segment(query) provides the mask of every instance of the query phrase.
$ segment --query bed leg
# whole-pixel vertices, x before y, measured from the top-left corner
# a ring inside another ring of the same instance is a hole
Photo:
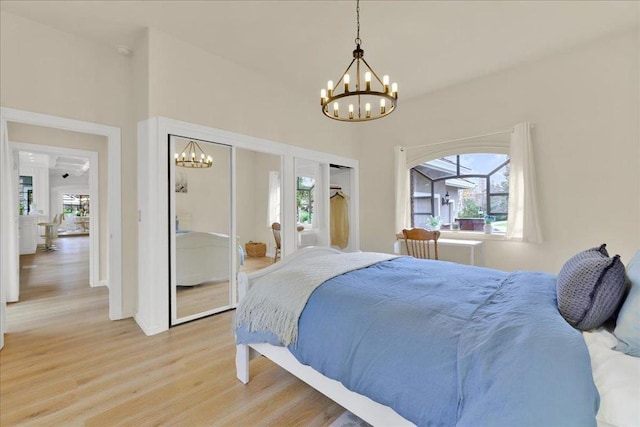
[[[249,349],[248,345],[242,344],[236,346],[236,365],[237,377],[242,383],[247,384],[249,381]]]

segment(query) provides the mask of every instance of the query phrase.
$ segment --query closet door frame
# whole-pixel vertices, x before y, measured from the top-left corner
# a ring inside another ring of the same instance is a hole
[[[152,335],[168,330],[170,324],[168,287],[170,282],[169,255],[170,222],[168,189],[169,181],[169,135],[175,135],[228,145],[232,149],[231,212],[230,243],[232,248],[237,247],[236,206],[236,173],[235,162],[236,148],[240,148],[280,156],[281,162],[282,255],[287,256],[297,250],[295,227],[296,218],[295,187],[295,158],[306,158],[326,165],[327,172],[330,164],[342,165],[352,168],[351,176],[350,215],[354,220],[349,237],[355,244],[352,250],[357,251],[359,239],[358,221],[359,215],[358,172],[359,165],[357,160],[322,152],[163,117],[155,117],[138,123],[138,183],[138,312],[134,318],[146,335]],[[231,286],[232,301],[231,308],[237,307],[237,286],[234,274]],[[328,199],[323,208],[328,214]]]
[[[235,300],[233,290],[237,288],[237,276],[231,272],[237,271],[237,233],[230,233],[235,222],[230,219],[235,217],[235,192],[233,188],[235,182],[234,178],[236,166],[235,161],[235,147],[211,141],[197,140],[201,144],[216,144],[229,149],[229,220],[229,269],[230,275],[229,279],[228,300],[229,304],[212,307],[204,311],[178,317],[177,281],[176,258],[177,254],[176,247],[176,229],[173,225],[169,227],[170,277],[169,295],[170,301],[170,326],[175,326],[215,314],[229,310],[236,306],[230,303]],[[180,135],[169,135],[168,148],[169,169],[167,193],[168,191],[169,218],[176,218],[175,181],[176,168],[171,154],[177,152],[175,144],[176,139],[188,140],[194,138],[186,138]],[[217,161],[214,157],[214,166]],[[170,220],[169,224],[173,224]]]

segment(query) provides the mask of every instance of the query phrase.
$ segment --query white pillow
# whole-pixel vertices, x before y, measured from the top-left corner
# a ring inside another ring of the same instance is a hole
[[[596,417],[599,426],[636,427],[640,424],[640,371],[640,358],[630,356],[611,349],[617,342],[616,337],[603,329],[583,333],[591,358],[593,378],[600,395],[600,407]]]
[[[640,251],[638,251],[627,266],[626,273],[628,278],[631,282],[631,287],[624,303],[619,313],[614,333],[619,340],[615,348],[617,350],[633,356],[640,357]]]

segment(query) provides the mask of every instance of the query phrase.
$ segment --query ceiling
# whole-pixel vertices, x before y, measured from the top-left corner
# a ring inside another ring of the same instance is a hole
[[[49,169],[50,173],[67,173],[76,176],[83,176],[89,169],[90,163],[88,158],[79,157],[60,154],[48,151],[46,152],[31,151],[19,151],[19,163],[21,168],[28,167],[44,167]]]
[[[360,6],[362,47],[366,58],[378,74],[389,74],[392,81],[398,82],[400,97],[405,99],[491,73],[608,35],[639,27],[640,2],[634,1],[378,1],[362,0]],[[78,34],[114,48],[120,44],[131,48],[146,27],[151,27],[248,68],[301,89],[319,92],[329,79],[336,81],[351,59],[355,35],[355,1],[18,1],[2,0],[0,11],[16,14],[70,33]]]

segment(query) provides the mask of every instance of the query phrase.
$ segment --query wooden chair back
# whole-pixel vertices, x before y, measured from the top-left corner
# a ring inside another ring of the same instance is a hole
[[[415,228],[411,229],[405,229],[402,231],[405,241],[407,254],[413,257],[425,259],[431,259],[430,243],[432,240],[434,249],[434,259],[438,260],[438,251],[437,242],[440,236],[440,231],[431,231],[421,228]]]
[[[272,230],[276,246],[275,251],[274,257],[274,261],[275,263],[280,255],[281,249],[281,227],[280,223],[276,222],[275,222],[273,223],[272,224]]]

